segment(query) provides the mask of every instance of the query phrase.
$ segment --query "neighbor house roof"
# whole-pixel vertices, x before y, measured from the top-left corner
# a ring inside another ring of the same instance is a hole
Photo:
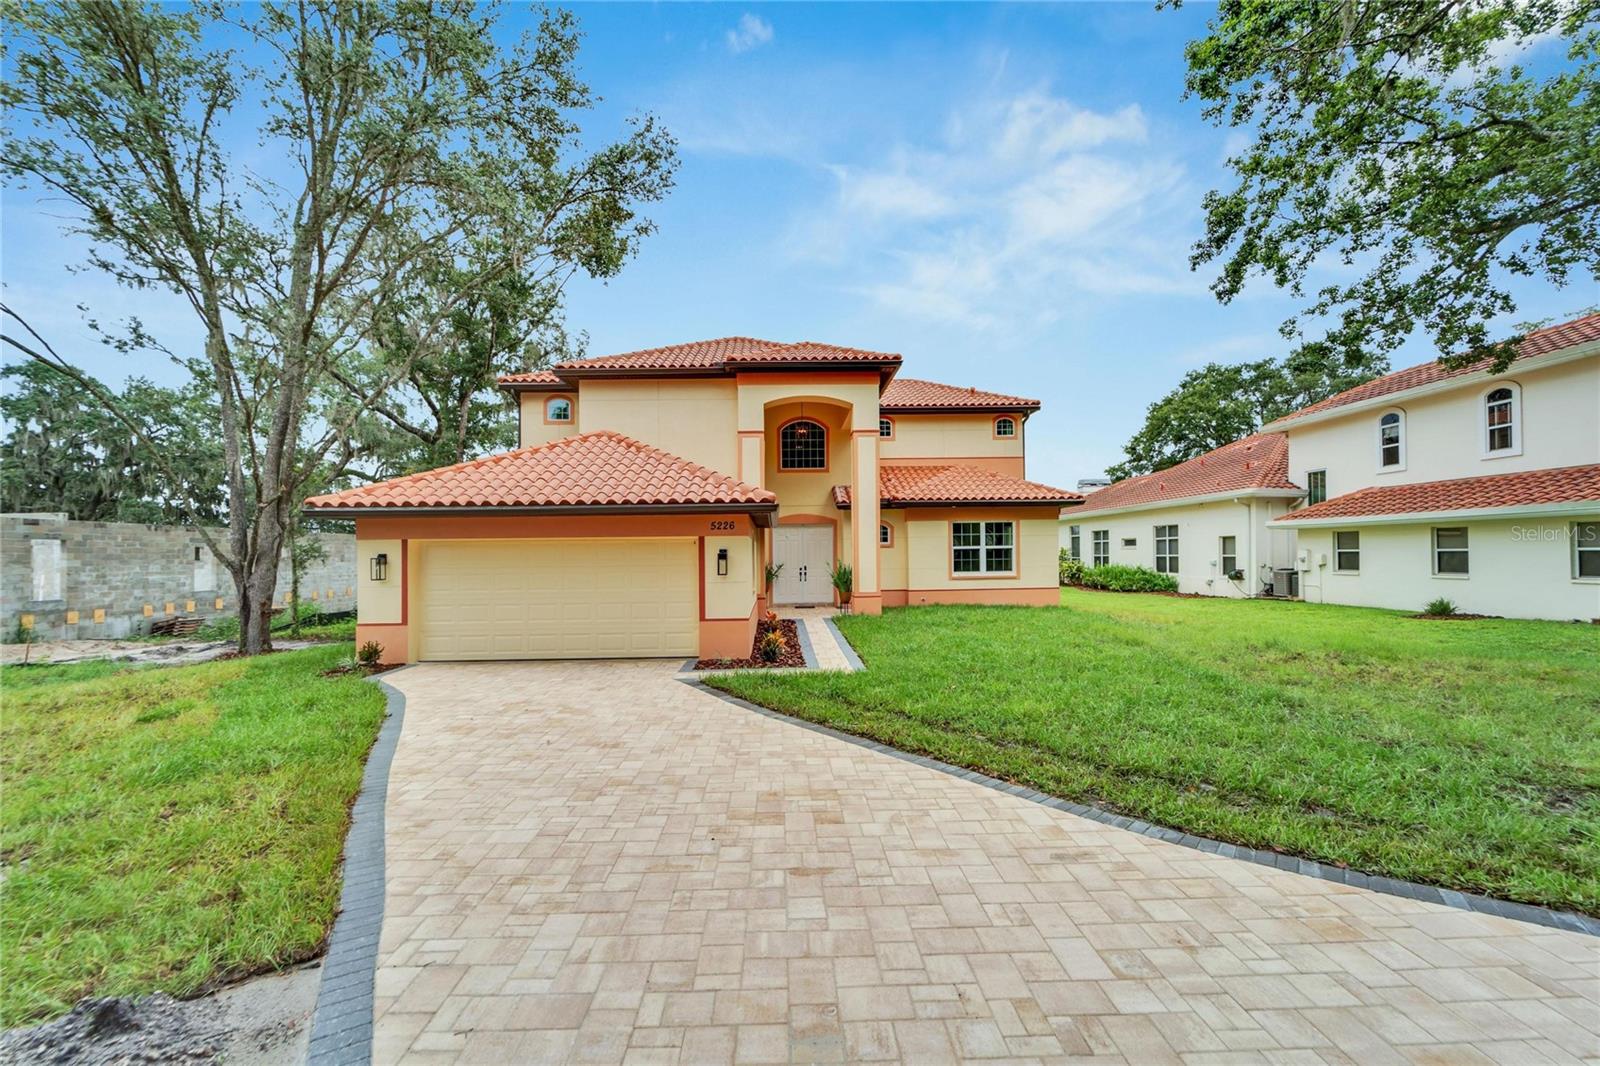
[[[1295,495],[1305,491],[1288,479],[1288,439],[1280,433],[1261,433],[1246,437],[1169,468],[1146,475],[1125,479],[1094,491],[1074,513],[1100,512],[1149,507],[1199,498],[1226,495]]]
[[[1491,365],[1491,359],[1486,357],[1458,369],[1450,369],[1435,361],[1418,365],[1377,378],[1300,409],[1271,423],[1273,427],[1285,425],[1339,408],[1374,400],[1470,375],[1481,374]],[[1600,342],[1600,312],[1558,325],[1528,332],[1520,345],[1517,362],[1586,344]]]
[[[1593,505],[1595,512],[1600,514],[1600,464],[1595,464],[1447,480],[1363,488],[1281,516],[1273,523],[1321,524],[1328,520],[1397,520],[1398,516],[1542,508],[1566,504]]]
[[[884,389],[880,399],[880,411],[885,414],[906,413],[928,411],[1031,411],[1040,408],[1041,401],[971,388],[964,388],[919,379],[897,378]]]
[[[1068,505],[1082,498],[1076,494],[1038,483],[980,468],[955,466],[904,466],[886,465],[879,468],[881,505],[885,507],[1022,503]],[[846,510],[851,506],[851,491],[849,485],[836,485],[833,490],[835,505]]]
[[[614,432],[596,431],[409,476],[308,499],[304,505],[307,513],[381,513],[394,510],[502,509],[536,511],[556,509],[618,510],[623,509],[718,509],[771,511],[776,505],[775,494]]]

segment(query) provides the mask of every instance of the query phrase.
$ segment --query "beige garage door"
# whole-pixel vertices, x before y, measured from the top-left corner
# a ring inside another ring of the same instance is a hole
[[[698,566],[693,539],[446,541],[422,544],[418,571],[419,657],[424,660],[454,660],[643,657],[693,655],[698,647]]]

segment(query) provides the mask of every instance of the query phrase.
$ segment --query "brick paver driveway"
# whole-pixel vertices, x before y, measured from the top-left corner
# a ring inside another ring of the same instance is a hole
[[[1090,1058],[1098,1062],[1562,1063],[1600,1055],[1600,940],[1382,895],[1173,846],[1038,805],[744,710],[675,680],[669,663],[426,665],[391,676],[407,697],[406,720],[389,781],[387,906],[377,976],[374,1060],[681,1062]]]

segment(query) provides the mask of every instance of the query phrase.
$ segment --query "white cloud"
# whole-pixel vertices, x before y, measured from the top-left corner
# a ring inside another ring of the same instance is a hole
[[[889,172],[873,172],[846,166],[830,167],[839,183],[839,203],[845,211],[873,218],[932,219],[948,214],[954,206],[949,196],[928,181],[903,171]]]
[[[774,31],[771,23],[752,13],[746,13],[741,16],[736,27],[726,32],[726,41],[728,49],[736,55],[770,43],[774,38]]]

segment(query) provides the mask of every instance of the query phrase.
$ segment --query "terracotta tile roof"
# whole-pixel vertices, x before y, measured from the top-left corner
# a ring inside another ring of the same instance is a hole
[[[393,508],[651,506],[726,504],[744,506],[776,503],[774,494],[611,431],[598,431],[379,483],[307,499],[305,506],[308,511]]]
[[[925,410],[975,409],[986,410],[1037,410],[1041,403],[1036,400],[970,388],[963,388],[919,379],[897,378],[884,389],[880,399],[880,410],[884,413],[892,413]]]
[[[1594,501],[1600,512],[1600,464],[1447,480],[1363,488],[1281,516],[1276,521],[1309,521],[1328,518],[1353,518],[1405,514],[1523,507],[1532,505]]]
[[[498,383],[503,386],[511,385],[524,387],[549,388],[569,388],[564,381],[548,369],[538,371],[503,375],[498,378]]]
[[[1080,498],[1077,494],[1030,481],[979,468],[952,466],[899,466],[883,465],[879,471],[881,505],[886,507],[907,505],[1008,503],[1014,502],[1068,504]],[[837,485],[833,490],[835,505],[841,508],[849,508],[852,502],[849,485]]]
[[[1254,490],[1303,490],[1288,479],[1288,449],[1286,435],[1279,433],[1255,434],[1164,470],[1119,481],[1091,493],[1075,513],[1112,510],[1229,492],[1244,492]]]
[[[898,365],[902,359],[899,354],[877,352],[807,341],[788,343],[745,337],[726,337],[573,361],[557,364],[554,370],[561,375],[599,371],[730,371],[738,368],[795,363],[867,363]]]
[[[1328,410],[1385,396],[1484,370],[1491,362],[1486,358],[1459,369],[1448,369],[1435,361],[1415,366],[1377,378],[1296,411],[1276,421],[1274,425],[1283,424]],[[1562,324],[1529,332],[1521,344],[1518,359],[1525,359],[1582,344],[1600,340],[1600,312]]]

